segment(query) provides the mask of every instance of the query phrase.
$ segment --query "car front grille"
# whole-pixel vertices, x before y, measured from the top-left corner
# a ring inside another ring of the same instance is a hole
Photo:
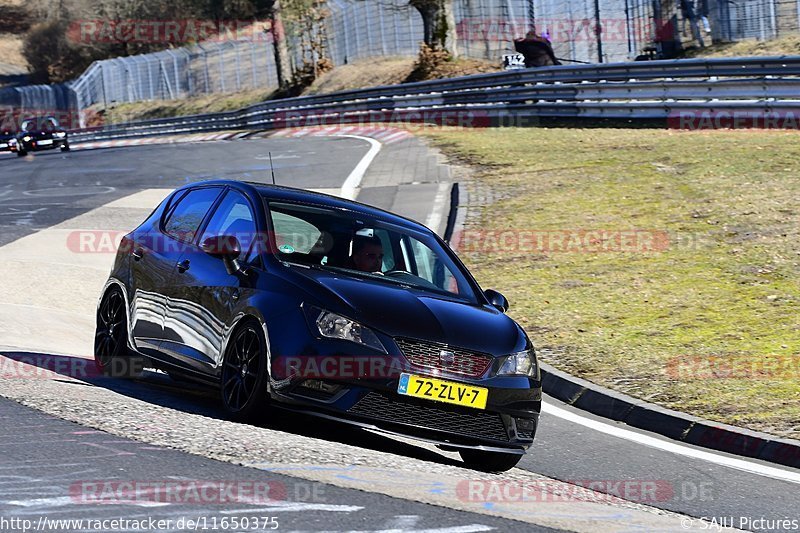
[[[508,441],[508,435],[500,415],[478,410],[473,413],[459,412],[441,409],[432,402],[432,406],[427,406],[405,401],[401,399],[392,400],[381,394],[374,392],[370,392],[347,411],[352,414],[394,423],[406,424],[449,433],[471,437]]]
[[[488,355],[448,346],[408,339],[399,338],[395,340],[405,357],[414,365],[425,368],[435,369],[443,372],[471,377],[479,377],[483,375],[492,363],[492,357]],[[448,352],[445,358],[443,352]]]

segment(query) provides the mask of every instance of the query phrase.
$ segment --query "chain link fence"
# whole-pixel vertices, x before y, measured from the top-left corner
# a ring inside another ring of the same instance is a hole
[[[709,15],[716,24],[712,24],[714,40],[725,41],[735,41],[745,39],[754,39],[766,40],[776,38],[779,32],[779,22],[785,29],[792,28],[796,33],[800,4],[797,0],[758,0],[740,1],[708,0]]]
[[[265,42],[249,42],[237,41],[218,43],[202,43],[192,47],[181,48],[150,54],[105,60],[96,62],[70,86],[76,93],[80,110],[95,104],[109,105],[114,103],[153,100],[178,99],[205,94],[235,92],[250,89],[277,87],[277,80],[272,43]]]
[[[326,20],[330,56],[335,65],[343,65],[359,59],[381,56],[411,56],[418,52],[423,33],[422,19],[416,10],[401,0],[381,0],[369,1],[347,0],[329,0],[328,5],[330,15]]]
[[[556,56],[567,62],[615,62],[632,60],[656,42],[685,43],[731,41],[749,38],[767,39],[798,31],[800,27],[800,0],[453,0],[459,55],[501,63],[502,55],[513,50],[513,41],[533,29],[551,40]],[[107,106],[115,103],[184,98],[199,95],[278,87],[273,47],[268,33],[263,33],[264,39],[217,41],[154,53],[95,62],[77,79],[67,84],[0,89],[0,106],[17,110],[82,110],[92,106]],[[328,0],[323,36],[324,52],[335,66],[377,56],[413,56],[418,52],[423,33],[422,16],[404,0]],[[308,59],[297,36],[288,42],[295,67]]]

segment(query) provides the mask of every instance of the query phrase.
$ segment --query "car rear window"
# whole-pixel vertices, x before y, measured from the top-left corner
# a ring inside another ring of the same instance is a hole
[[[202,222],[222,190],[217,187],[189,190],[167,214],[166,220],[163,225],[163,231],[173,238],[186,242],[192,242]]]

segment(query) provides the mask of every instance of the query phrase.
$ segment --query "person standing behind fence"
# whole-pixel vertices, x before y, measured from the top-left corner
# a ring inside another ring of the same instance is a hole
[[[549,39],[541,36],[532,28],[523,39],[514,39],[515,50],[520,53],[525,57],[525,64],[527,68],[557,65],[561,64],[555,56]]]

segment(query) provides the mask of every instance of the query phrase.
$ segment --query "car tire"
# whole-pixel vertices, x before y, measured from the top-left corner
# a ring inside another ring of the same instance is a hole
[[[223,360],[220,385],[220,392],[223,405],[230,418],[237,421],[252,421],[264,414],[268,404],[268,384],[269,380],[267,346],[262,328],[256,320],[248,320],[237,326],[228,343]]]
[[[124,298],[120,288],[112,287],[103,297],[97,313],[94,349],[94,358],[96,367],[99,373],[108,377],[116,377],[132,379],[140,376],[145,366],[146,358],[130,355],[127,342],[128,330],[127,311]]]
[[[63,152],[67,152],[71,150],[69,145],[70,144],[66,143],[61,146],[61,151]]]
[[[516,466],[524,455],[516,454],[478,450],[461,449],[459,453],[462,459],[468,467],[477,470],[484,472],[497,473],[504,472]]]
[[[23,157],[27,155],[27,151],[23,150],[18,150],[17,152],[17,156],[19,157]]]

